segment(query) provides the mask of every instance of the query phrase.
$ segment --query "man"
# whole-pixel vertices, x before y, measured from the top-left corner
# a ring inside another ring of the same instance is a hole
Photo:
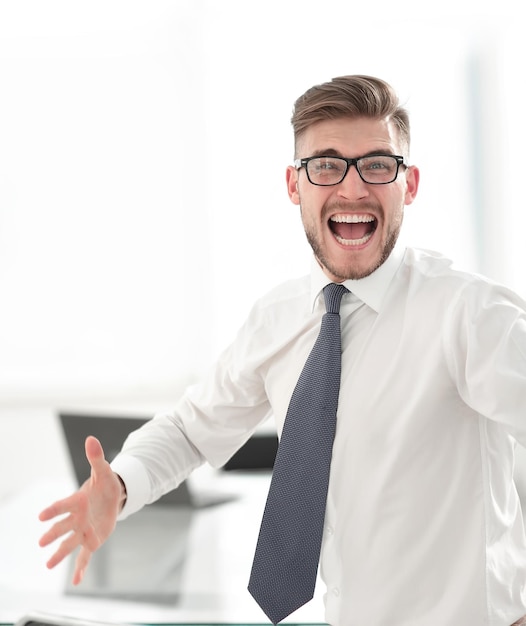
[[[78,584],[93,552],[110,534],[119,515],[126,516],[173,487],[204,461],[220,467],[271,412],[281,433],[295,383],[314,343],[325,308],[321,291],[329,283],[343,283],[348,290],[341,303],[341,378],[336,431],[332,452],[320,569],[326,586],[326,620],[334,626],[452,626],[467,625],[510,626],[526,614],[526,541],[518,496],[513,480],[514,442],[526,443],[526,304],[512,292],[483,278],[458,271],[439,254],[403,248],[398,242],[405,209],[418,195],[419,170],[409,162],[410,137],[408,116],[388,84],[370,76],[345,76],[312,88],[296,101],[292,122],[295,136],[295,164],[286,170],[290,201],[299,206],[306,234],[314,253],[310,276],[281,285],[257,302],[244,326],[203,384],[189,389],[171,415],[159,415],[130,437],[110,469],[97,440],[89,437],[85,446],[93,477],[76,493],[41,512],[42,521],[68,513],[42,537],[43,546],[70,532],[47,564],[52,567],[80,545],[74,580]]]

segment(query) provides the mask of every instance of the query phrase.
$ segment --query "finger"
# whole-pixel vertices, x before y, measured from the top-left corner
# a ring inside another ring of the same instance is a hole
[[[79,504],[78,499],[78,492],[64,499],[55,502],[39,513],[39,521],[48,521],[60,515],[70,513],[77,510]]]
[[[48,545],[59,538],[71,532],[79,532],[86,524],[85,520],[87,511],[88,503],[87,496],[79,491],[70,497],[56,503],[41,513],[39,517],[44,521],[51,519],[61,514],[68,514],[66,517],[58,521],[40,538],[39,545],[43,547]]]
[[[69,517],[53,525],[47,532],[43,534],[39,541],[39,546],[44,547],[55,541],[61,537],[67,534],[73,530],[73,523],[70,515]]]
[[[85,548],[81,548],[77,557],[75,564],[75,569],[72,581],[74,585],[79,584],[82,580],[87,567],[90,561],[91,557],[91,552]]]
[[[78,545],[78,540],[75,534],[73,534],[64,540],[60,545],[58,549],[50,558],[47,562],[46,565],[50,570],[60,563],[76,549]]]

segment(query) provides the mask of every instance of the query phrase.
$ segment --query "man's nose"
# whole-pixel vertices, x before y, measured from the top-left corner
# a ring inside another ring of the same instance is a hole
[[[356,167],[353,163],[349,168],[343,180],[337,186],[337,193],[339,196],[348,200],[355,200],[363,198],[369,195],[369,185],[362,180]]]

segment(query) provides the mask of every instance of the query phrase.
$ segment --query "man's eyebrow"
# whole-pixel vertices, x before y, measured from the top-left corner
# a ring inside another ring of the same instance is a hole
[[[328,156],[348,158],[339,151],[332,148],[320,150],[315,151],[309,156],[313,157]],[[365,154],[361,154],[353,158],[360,158],[378,155],[394,156],[395,152],[390,149],[374,149],[376,150],[371,150]]]
[[[314,152],[310,155],[314,157],[323,156],[331,156],[340,157],[344,156],[338,151],[334,149],[330,148],[329,149],[319,150],[314,151]]]

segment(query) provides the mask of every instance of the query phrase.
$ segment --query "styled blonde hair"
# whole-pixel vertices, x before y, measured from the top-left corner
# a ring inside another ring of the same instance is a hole
[[[295,102],[291,120],[293,128],[295,151],[302,135],[310,126],[318,122],[343,118],[356,118],[363,117],[377,119],[391,118],[398,130],[400,141],[408,156],[410,143],[410,128],[408,112],[405,108],[401,106],[397,95],[393,88],[386,82],[378,78],[364,75],[349,75],[334,78],[328,82],[311,87],[301,96]]]

